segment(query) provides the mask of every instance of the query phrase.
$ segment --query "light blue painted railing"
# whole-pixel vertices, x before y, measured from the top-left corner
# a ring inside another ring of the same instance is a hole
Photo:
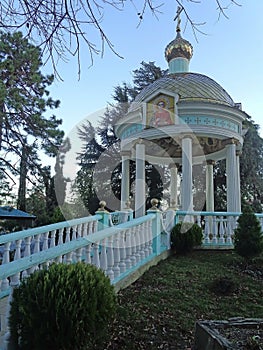
[[[235,212],[195,212],[177,211],[175,215],[175,224],[182,221],[191,222],[197,223],[203,230],[203,242],[202,247],[205,248],[234,248],[233,236],[234,238],[234,232],[238,225],[237,221],[241,213]],[[263,231],[263,214],[256,214],[257,217],[261,225],[262,233]]]
[[[47,268],[51,264],[57,262],[71,263],[79,261],[94,265],[102,269],[109,278],[113,284],[115,284],[169,248],[167,245],[167,233],[161,233],[161,213],[148,211],[148,215],[112,227],[108,227],[95,232],[86,232],[82,226],[78,228],[78,225],[86,224],[86,220],[98,223],[99,219],[102,228],[105,223],[110,223],[110,213],[101,211],[98,215],[84,219],[75,221],[67,224],[66,229],[70,229],[70,240],[65,237],[64,240],[57,238],[59,244],[56,244],[56,233],[65,228],[61,222],[59,228],[55,225],[33,229],[24,232],[24,237],[21,232],[13,233],[11,242],[7,236],[2,237],[5,247],[3,263],[0,267],[0,275],[2,291],[2,298],[0,305],[1,325],[0,349],[6,349],[8,344],[3,341],[4,334],[8,337],[7,316],[9,312],[8,308],[11,300],[12,293],[12,289],[18,286],[22,278],[26,277],[38,269]],[[30,237],[30,244],[25,250],[29,254],[21,254],[21,240]],[[13,259],[6,257],[10,255],[10,244],[15,240],[15,252]],[[44,234],[44,242],[40,251],[38,242],[42,240],[37,236]],[[34,243],[34,249],[30,248],[33,241]],[[35,244],[39,247],[35,252]],[[9,294],[9,298],[3,298]]]

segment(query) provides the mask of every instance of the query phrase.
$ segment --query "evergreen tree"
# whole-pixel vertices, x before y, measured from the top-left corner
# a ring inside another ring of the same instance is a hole
[[[263,250],[263,234],[261,230],[261,226],[259,220],[248,205],[244,210],[244,211],[240,216],[238,220],[238,226],[235,232],[234,246],[237,253],[238,254],[247,260],[248,260],[261,254]]]
[[[40,49],[30,44],[27,39],[23,38],[22,33],[18,32],[13,34],[0,32],[0,160],[5,171],[13,176],[20,176],[20,183],[18,204],[20,208],[25,209],[25,178],[30,179],[30,174],[36,175],[41,166],[38,154],[43,152],[50,156],[55,156],[62,141],[63,137],[63,132],[57,129],[62,122],[53,115],[48,118],[44,116],[48,109],[53,109],[59,107],[59,101],[53,100],[49,95],[48,86],[52,84],[54,76],[43,76],[40,70],[42,65]],[[15,167],[18,159],[21,159],[19,168]]]

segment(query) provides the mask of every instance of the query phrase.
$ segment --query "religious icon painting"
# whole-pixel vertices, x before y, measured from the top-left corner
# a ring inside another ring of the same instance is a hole
[[[162,127],[167,125],[171,125],[175,123],[174,104],[174,97],[168,95],[160,94],[148,102],[147,101],[146,118],[146,127]]]

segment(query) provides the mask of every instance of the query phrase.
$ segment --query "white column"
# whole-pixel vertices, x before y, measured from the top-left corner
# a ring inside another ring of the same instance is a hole
[[[236,212],[236,195],[237,197],[236,189],[237,174],[236,159],[236,147],[235,143],[232,143],[226,146],[226,173],[227,179],[226,183],[227,187],[227,211],[230,212]]]
[[[241,151],[237,151],[236,154],[236,168],[237,172],[236,179],[236,193],[237,191],[236,200],[236,210],[237,212],[241,212],[241,198],[240,181],[240,159]]]
[[[170,164],[169,169],[170,167],[170,208],[173,209],[177,209],[178,205],[178,168],[177,164],[173,163],[174,164]]]
[[[206,211],[214,212],[214,186],[213,173],[213,169],[214,161],[212,160],[208,160],[206,166]]]
[[[135,190],[135,218],[140,217],[145,215],[145,145],[141,143],[137,143],[136,146],[136,169]]]
[[[122,168],[121,187],[121,210],[122,210],[126,207],[126,203],[129,199],[130,187],[130,162],[130,153],[128,152],[122,152]]]
[[[192,186],[193,188],[192,181],[192,140],[191,136],[185,136],[182,140],[182,210],[185,211],[193,211],[193,195]]]

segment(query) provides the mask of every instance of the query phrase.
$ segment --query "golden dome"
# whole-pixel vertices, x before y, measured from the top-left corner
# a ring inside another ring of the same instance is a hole
[[[178,30],[177,28],[177,34],[176,38],[167,45],[165,49],[165,57],[168,63],[172,60],[172,59],[182,57],[180,58],[185,58],[188,60],[192,59],[193,53],[193,48],[190,42],[182,38],[180,33],[180,29]]]

